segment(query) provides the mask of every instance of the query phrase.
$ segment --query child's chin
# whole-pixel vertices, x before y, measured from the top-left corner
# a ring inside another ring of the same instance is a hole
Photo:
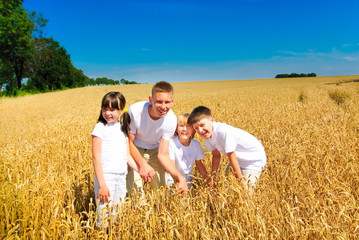
[[[205,134],[203,137],[206,139],[210,139],[211,137],[211,135],[209,134]]]
[[[181,135],[180,137],[183,139],[189,139],[190,137],[186,135]]]

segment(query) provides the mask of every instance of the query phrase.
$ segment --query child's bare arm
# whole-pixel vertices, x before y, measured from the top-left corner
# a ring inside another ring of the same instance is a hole
[[[129,154],[128,159],[128,166],[134,170],[135,171],[139,173],[139,168],[137,164]]]
[[[178,182],[178,192],[183,193],[187,192],[187,184],[186,180],[180,173],[175,166],[174,162],[169,157],[168,153],[169,143],[168,141],[162,138],[161,138],[158,151],[158,159],[163,168],[171,175],[176,182]]]
[[[110,192],[107,186],[105,181],[101,163],[101,155],[102,139],[98,137],[94,136],[92,136],[92,152],[93,164],[95,172],[95,175],[98,182],[99,186],[98,196],[101,202],[108,202],[110,196]]]
[[[215,174],[217,172],[220,162],[221,155],[219,151],[216,149],[212,151],[212,174]]]
[[[196,163],[196,167],[199,172],[202,176],[207,182],[207,186],[208,184],[209,186],[212,184],[212,180],[208,175],[208,173],[206,169],[201,160],[196,160],[195,163]]]
[[[234,172],[236,178],[240,180],[242,180],[243,177],[241,171],[237,158],[235,154],[235,152],[229,152],[231,153],[227,153],[227,156],[229,160],[231,166]]]
[[[203,166],[203,162],[200,160],[196,160],[195,163],[196,163],[196,167],[197,169],[204,179],[207,179],[208,177],[208,173],[204,165]]]
[[[139,172],[139,167],[130,154],[129,145],[129,141],[127,142],[128,150],[128,164],[131,168],[137,172]]]

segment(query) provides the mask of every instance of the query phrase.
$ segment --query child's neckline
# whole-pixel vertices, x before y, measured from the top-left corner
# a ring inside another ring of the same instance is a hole
[[[178,141],[181,145],[185,147],[189,147],[191,143],[192,139],[189,140],[188,145],[184,145],[180,140],[178,137],[177,135],[177,137]]]
[[[106,123],[106,125],[115,125],[121,122],[119,121],[118,121],[114,123],[110,122],[111,123]]]

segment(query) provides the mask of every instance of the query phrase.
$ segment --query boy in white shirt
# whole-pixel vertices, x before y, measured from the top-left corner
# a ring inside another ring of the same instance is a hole
[[[203,106],[199,106],[192,111],[188,120],[188,124],[192,124],[197,134],[204,138],[205,146],[208,151],[212,151],[212,173],[216,172],[219,166],[221,156],[220,152],[224,154],[228,157],[230,165],[236,177],[242,181],[244,177],[243,185],[247,185],[248,184],[254,186],[256,183],[266,163],[266,156],[264,148],[260,142],[254,136],[243,130],[236,128],[225,123],[215,122],[209,109]]]
[[[152,89],[152,95],[149,97],[149,101],[143,101],[132,104],[128,110],[131,120],[129,139],[130,145],[130,152],[132,157],[139,166],[139,174],[144,181],[150,183],[151,188],[155,189],[166,185],[166,172],[170,173],[178,184],[177,189],[181,194],[187,191],[186,179],[181,175],[172,163],[168,156],[169,141],[174,134],[177,124],[176,116],[171,109],[174,102],[173,94],[174,92],[171,84],[164,81],[160,81],[155,84]],[[131,193],[134,185],[134,172],[129,169],[127,180],[127,184],[128,192]]]
[[[181,174],[185,177],[188,184],[189,189],[192,185],[188,182],[191,182],[192,178],[192,167],[195,162],[197,169],[204,179],[209,180],[207,172],[201,160],[205,157],[203,150],[199,142],[193,139],[195,132],[192,126],[187,123],[188,118],[190,114],[182,114],[177,117],[177,126],[175,136],[170,140],[169,145],[169,158],[174,161],[176,167]],[[167,182],[168,186],[173,184],[173,180],[169,175],[168,177]]]

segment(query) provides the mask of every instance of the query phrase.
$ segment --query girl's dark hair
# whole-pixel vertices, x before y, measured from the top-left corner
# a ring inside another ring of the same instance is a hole
[[[126,104],[126,100],[123,94],[119,92],[109,92],[104,96],[102,100],[101,107],[100,115],[98,119],[98,122],[102,122],[105,126],[107,122],[102,115],[102,109],[111,108],[119,110],[123,110],[124,109]],[[129,115],[128,112],[123,112],[120,118],[121,125],[121,129],[128,138],[130,129],[130,124],[131,120]]]

